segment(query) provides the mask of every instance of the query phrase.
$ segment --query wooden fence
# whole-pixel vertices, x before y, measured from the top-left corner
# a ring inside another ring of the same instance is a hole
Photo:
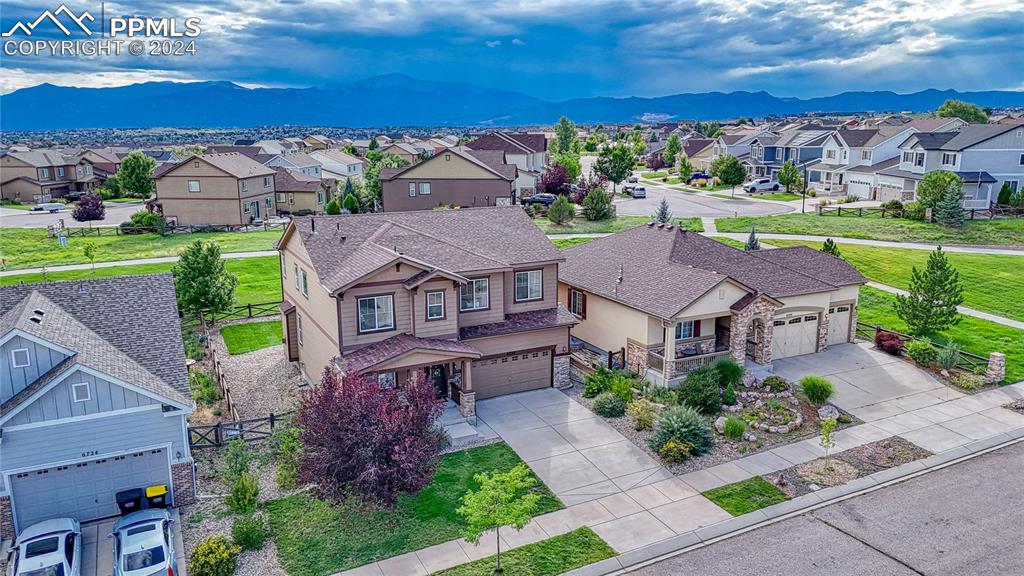
[[[229,310],[224,312],[213,312],[209,311],[201,313],[199,319],[204,328],[204,334],[206,331],[206,325],[225,321],[261,317],[276,316],[280,314],[280,307],[281,301],[250,304],[236,306]]]
[[[905,343],[916,338],[913,336],[895,331],[881,326],[872,325],[858,321],[856,328],[856,335],[873,342],[877,332],[882,331],[888,332],[899,336],[904,344],[900,351],[905,351]],[[956,367],[969,372],[977,373],[988,366],[988,358],[959,349],[958,361]],[[936,348],[940,350],[949,348],[949,346],[924,338]]]
[[[820,216],[849,217],[904,218],[905,209],[896,209],[881,207],[845,207],[838,205],[836,206],[816,206],[816,213]],[[1024,217],[1024,208],[994,205],[988,208],[976,209],[964,209],[965,220],[973,220],[977,218],[989,219],[1003,217]]]
[[[157,233],[164,235],[218,232],[247,232],[283,228],[288,222],[275,222],[256,225],[232,226],[228,225],[182,225],[174,226],[168,225],[161,230],[155,227],[110,226],[96,227],[85,227],[56,229],[50,234],[63,233],[70,237],[109,236],[135,235]]]
[[[265,439],[271,436],[275,428],[285,422],[291,413],[283,414],[274,414],[264,417],[236,420],[209,425],[197,425],[188,427],[189,444],[193,448],[213,448],[223,446],[236,437],[246,441]]]

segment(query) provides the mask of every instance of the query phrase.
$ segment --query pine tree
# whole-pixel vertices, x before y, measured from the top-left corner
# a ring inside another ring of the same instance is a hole
[[[824,243],[821,249],[821,251],[837,258],[843,258],[841,253],[838,247],[834,241],[829,237]]]
[[[669,210],[669,206],[666,199],[662,198],[656,213],[653,215],[654,220],[660,223],[666,223],[670,222],[671,218],[671,214]]]
[[[916,267],[912,267],[912,274],[907,295],[897,295],[894,309],[898,317],[907,324],[909,332],[914,335],[925,335],[940,332],[960,322],[960,315],[957,308],[963,301],[962,288],[957,270],[951,266],[940,247],[930,254],[924,271],[919,271]]]
[[[760,250],[760,246],[759,241],[756,235],[755,228],[752,226],[749,236],[744,246],[744,251],[755,251]]]
[[[964,210],[961,203],[962,199],[962,194],[959,187],[950,187],[945,190],[935,207],[933,216],[936,222],[945,226],[953,228],[961,228],[964,224]]]
[[[342,203],[342,207],[352,214],[356,214],[359,213],[359,207],[360,209],[359,201],[354,194],[350,193],[344,196]]]

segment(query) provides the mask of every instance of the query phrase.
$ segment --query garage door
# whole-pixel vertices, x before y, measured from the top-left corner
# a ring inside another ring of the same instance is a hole
[[[902,198],[902,190],[900,189],[886,186],[878,187],[877,200],[884,203],[895,199],[900,201]]]
[[[548,387],[552,386],[552,350],[535,351],[515,353],[500,357],[477,360],[472,363],[472,382],[478,400],[502,395]]]
[[[777,359],[817,352],[817,337],[818,315],[794,315],[776,318],[773,322],[772,358]]]
[[[849,180],[847,188],[847,194],[850,196],[854,196],[863,199],[868,199],[870,195],[871,183],[857,180]]]
[[[118,511],[114,494],[123,490],[161,484],[167,485],[170,490],[170,472],[167,452],[163,449],[158,449],[109,458],[89,461],[14,475],[11,479],[14,508],[18,528],[23,529],[42,520],[58,517],[71,517],[82,521],[116,515]]]
[[[851,316],[851,306],[846,305],[829,308],[829,345],[841,344],[848,342]]]

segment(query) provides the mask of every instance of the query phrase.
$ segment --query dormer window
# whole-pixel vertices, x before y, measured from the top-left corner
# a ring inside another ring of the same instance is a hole
[[[957,162],[957,153],[942,153],[942,165],[947,166],[955,166]]]
[[[11,351],[12,363],[12,367],[17,368],[22,368],[29,367],[31,363],[29,352],[25,347],[21,349],[15,349]]]

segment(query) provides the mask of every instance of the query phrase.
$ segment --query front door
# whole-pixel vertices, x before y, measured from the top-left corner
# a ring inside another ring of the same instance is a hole
[[[438,396],[442,398],[448,398],[448,377],[446,367],[445,365],[434,365],[424,369],[426,378],[434,384],[438,392]]]

